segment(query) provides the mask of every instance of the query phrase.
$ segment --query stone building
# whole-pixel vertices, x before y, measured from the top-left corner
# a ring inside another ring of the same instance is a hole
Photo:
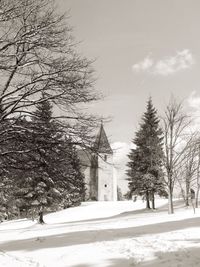
[[[113,201],[117,200],[117,183],[116,178],[114,174],[113,157],[113,152],[110,145],[103,126],[101,123],[101,125],[94,144],[94,148],[97,153],[91,153],[85,150],[79,151],[79,157],[81,162],[82,170],[85,176],[86,188],[86,200],[109,201]]]

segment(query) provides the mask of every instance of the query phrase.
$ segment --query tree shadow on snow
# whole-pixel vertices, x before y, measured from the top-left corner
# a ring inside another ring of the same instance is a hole
[[[143,262],[138,266],[145,267],[170,267],[174,266],[181,267],[195,267],[200,266],[200,261],[199,246],[198,248],[192,247],[194,248],[189,247],[191,248],[186,248],[175,251],[167,252],[159,252],[155,253],[155,259],[150,261]],[[173,248],[174,247],[170,248],[173,249]]]
[[[95,242],[110,241],[114,241],[127,238],[132,238],[150,234],[156,234],[174,231],[192,227],[197,227],[200,223],[200,218],[192,218],[179,221],[174,221],[141,226],[131,227],[127,228],[113,229],[91,230],[65,233],[59,235],[57,234],[50,236],[38,237],[27,239],[10,241],[1,243],[0,246],[3,251],[17,251],[22,250],[29,251],[33,251],[41,249],[59,247],[71,246],[73,245],[90,244]]]
[[[124,267],[131,266],[129,267],[136,266],[138,265],[133,265],[134,263],[133,259],[128,260],[130,259],[116,258],[118,259],[110,259],[106,261],[106,265],[105,266],[108,267]],[[77,265],[73,265],[69,267],[94,267],[97,265],[89,264],[79,264]],[[101,267],[105,267],[103,266],[105,265],[101,265]]]
[[[159,252],[155,253],[155,259],[151,260],[146,260],[144,257],[143,261],[138,262],[133,258],[135,257],[131,257],[128,259],[124,258],[120,258],[110,259],[106,262],[106,267],[132,267],[136,266],[145,267],[176,267],[174,266],[181,267],[195,267],[200,266],[200,259],[199,248],[186,248],[188,249],[176,250],[178,251],[164,252]],[[80,264],[71,266],[72,267],[95,267],[95,265],[87,264]],[[101,266],[104,267],[104,265]]]

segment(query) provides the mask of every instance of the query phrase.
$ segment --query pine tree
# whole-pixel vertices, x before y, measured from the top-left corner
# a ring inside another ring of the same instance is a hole
[[[117,199],[118,201],[122,201],[123,200],[123,196],[121,188],[118,186],[117,187]]]
[[[22,159],[20,162],[20,156],[17,160],[17,167],[19,171],[16,176],[16,184],[17,188],[16,192],[16,196],[21,202],[21,206],[32,212],[35,208],[39,213],[40,222],[44,221],[43,220],[42,216],[44,207],[55,210],[65,205],[66,201],[69,201],[67,206],[78,205],[82,201],[85,186],[84,182],[84,178],[80,171],[80,164],[77,157],[76,150],[71,141],[65,137],[65,134],[59,122],[53,119],[52,114],[52,107],[49,101],[42,101],[38,105],[33,118],[30,122],[26,121],[21,122],[27,131],[26,137],[23,142],[18,141],[22,147],[22,150],[27,151],[27,152],[21,155]]]
[[[16,216],[17,212],[15,202],[13,195],[13,192],[14,184],[12,179],[13,173],[11,166],[12,161],[9,157],[9,155],[8,151],[13,151],[13,143],[14,137],[13,130],[15,122],[11,120],[6,120],[2,119],[0,125],[0,133],[1,131],[0,140],[0,167],[1,165],[0,172],[0,220],[7,218],[12,218],[15,214]],[[2,118],[4,114],[3,113],[0,104],[0,118]]]
[[[72,175],[68,177],[68,172],[69,172],[65,167],[65,172],[67,171],[66,175],[69,184],[68,188],[64,187],[65,188],[62,199],[63,199],[62,203],[64,208],[66,208],[72,206],[76,206],[80,204],[81,202],[85,200],[85,190],[86,190],[83,173],[81,171],[81,167],[80,160],[79,160],[76,148],[73,144],[72,140],[69,138],[65,137],[64,144],[62,145],[66,147],[65,152],[65,157],[67,157],[67,162],[70,163],[70,167],[72,170]],[[66,180],[61,180],[61,182],[64,182]],[[62,188],[62,183],[61,185]]]
[[[162,144],[163,137],[162,136],[162,132],[159,126],[159,120],[157,114],[157,112],[153,106],[151,98],[147,101],[147,107],[146,111],[143,115],[139,130],[136,133],[135,139],[133,141],[135,148],[131,150],[130,154],[128,156],[130,161],[127,163],[128,168],[127,172],[129,183],[129,188],[131,193],[145,197],[146,201],[146,207],[150,209],[150,198],[152,201],[152,208],[155,208],[155,204],[154,197],[155,193],[162,194],[165,192],[163,179],[162,164],[163,155]]]
[[[21,148],[22,153],[16,158],[15,156],[15,161],[12,167],[16,168],[15,183],[16,186],[15,195],[18,204],[20,208],[32,213],[34,210],[41,211],[42,207],[51,207],[58,202],[60,196],[58,191],[56,189],[54,179],[57,170],[56,161],[56,150],[59,143],[60,135],[58,138],[58,128],[56,123],[52,119],[52,105],[47,101],[38,104],[32,121],[23,120],[19,120],[18,124],[25,130],[26,135],[22,135],[22,131],[19,131],[18,137],[15,143],[15,147]]]

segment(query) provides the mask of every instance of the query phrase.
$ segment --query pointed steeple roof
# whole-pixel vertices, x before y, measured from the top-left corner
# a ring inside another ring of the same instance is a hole
[[[101,153],[105,153],[112,154],[113,152],[110,145],[106,134],[103,126],[103,123],[101,123],[100,129],[97,135],[94,145],[95,150],[97,150],[97,152]]]

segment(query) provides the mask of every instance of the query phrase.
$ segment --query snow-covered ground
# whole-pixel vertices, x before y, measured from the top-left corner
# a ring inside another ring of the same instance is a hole
[[[144,209],[144,203],[141,201],[134,202],[130,201],[118,202],[99,202],[83,203],[80,207],[72,208],[45,216],[46,225],[40,225],[30,220],[19,220],[4,222],[0,224],[0,266],[7,267],[40,267],[44,266],[61,267],[113,267],[142,266],[163,267],[200,266],[200,210],[196,210],[195,215],[191,208],[186,209],[180,201],[176,201],[176,209],[174,215],[168,215],[166,200],[156,200],[159,207],[156,211],[148,211]]]

